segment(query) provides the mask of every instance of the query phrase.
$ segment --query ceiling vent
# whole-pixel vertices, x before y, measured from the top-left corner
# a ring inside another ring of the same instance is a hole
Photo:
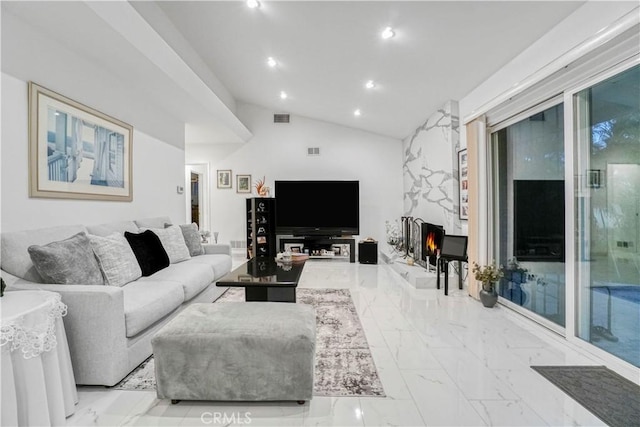
[[[319,156],[320,154],[320,148],[318,147],[309,147],[308,146],[307,151],[308,156]]]
[[[290,121],[290,115],[288,114],[274,114],[274,123],[289,123]]]

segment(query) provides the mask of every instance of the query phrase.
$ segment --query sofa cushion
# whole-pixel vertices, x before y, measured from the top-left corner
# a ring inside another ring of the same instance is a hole
[[[63,284],[104,285],[104,280],[98,262],[94,254],[88,237],[85,232],[81,232],[64,240],[49,243],[45,245],[33,245],[28,247],[28,252],[37,271],[46,283]]]
[[[158,236],[149,230],[139,233],[135,233],[125,232],[124,235],[134,253],[142,271],[142,276],[149,276],[158,271],[170,265],[169,258]]]
[[[123,292],[126,336],[130,338],[143,331],[172,312],[183,303],[183,291],[181,286],[174,282],[165,282],[156,280],[152,281],[144,281],[138,280],[122,287]]]
[[[89,235],[90,242],[103,273],[106,284],[112,286],[122,286],[141,277],[142,272],[137,260],[128,242],[123,235],[118,232],[115,232],[105,237]]]
[[[201,235],[200,234],[196,223],[179,225],[184,239],[189,251],[191,257],[200,255],[204,254],[204,249],[202,245]]]
[[[125,231],[134,233],[138,233],[141,231],[139,229],[133,221],[116,221],[118,222],[113,222],[102,224],[87,226],[88,233],[92,235],[102,236],[104,237],[110,235],[115,232],[117,232],[123,236]]]
[[[232,266],[232,260],[230,256],[223,254],[207,254],[195,257],[194,257],[189,260],[189,263],[196,263],[203,264],[209,266],[213,270],[214,276],[214,281],[219,279],[230,271]]]
[[[150,230],[158,236],[169,258],[171,264],[183,261],[190,258],[189,251],[182,234],[181,229],[177,226],[170,226],[166,228],[150,228]]]
[[[184,301],[188,301],[205,289],[214,279],[214,274],[209,266],[199,263],[193,263],[189,260],[178,264],[173,264],[149,277],[138,279],[141,281],[169,281],[175,283],[179,283],[182,287],[184,295],[183,294]]]
[[[32,245],[43,245],[52,242],[68,238],[82,231],[86,232],[86,228],[81,225],[71,225],[30,230],[10,232],[2,232],[0,248],[1,246],[0,261],[2,270],[16,276],[32,282],[42,282],[43,280],[35,268],[28,252],[28,247]]]
[[[164,228],[166,224],[172,224],[171,219],[167,216],[163,216],[159,217],[154,217],[148,218],[138,219],[134,221],[136,225],[140,228]]]

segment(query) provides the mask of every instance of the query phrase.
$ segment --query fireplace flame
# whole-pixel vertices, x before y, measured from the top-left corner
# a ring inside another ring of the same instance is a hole
[[[428,250],[428,254],[429,252],[431,254],[436,252],[437,247],[435,239],[435,233],[431,232],[427,234],[426,242],[426,246]]]

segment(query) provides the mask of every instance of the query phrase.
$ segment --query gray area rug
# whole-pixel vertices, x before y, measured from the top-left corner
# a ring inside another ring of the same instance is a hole
[[[608,425],[614,427],[625,427],[640,426],[640,387],[632,382],[603,366],[530,366],[562,390]]]
[[[315,289],[297,288],[297,303],[313,305],[316,311],[316,364],[314,374],[314,395],[323,396],[385,396],[368,344],[349,290],[343,289]],[[156,390],[153,355],[113,388],[124,390]],[[244,288],[231,288],[215,302],[244,302]]]

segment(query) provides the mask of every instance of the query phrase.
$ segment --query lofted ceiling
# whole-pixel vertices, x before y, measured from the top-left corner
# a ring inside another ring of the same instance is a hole
[[[552,1],[261,1],[261,8],[249,9],[243,1],[157,1],[156,6],[166,15],[165,26],[147,19],[159,34],[168,34],[167,21],[189,46],[183,57],[196,53],[236,101],[264,106],[276,113],[285,112],[343,125],[397,138],[404,138],[447,101],[460,99],[578,8],[585,2]],[[387,25],[394,29],[396,36],[386,41],[379,35]],[[267,67],[267,57],[274,57],[279,62],[275,68]],[[374,80],[377,86],[369,91],[364,85],[367,80]],[[180,44],[168,42],[181,55]],[[144,8],[132,4],[145,17]],[[287,93],[287,99],[280,99],[281,90]],[[356,109],[360,110],[361,116],[353,115]]]

